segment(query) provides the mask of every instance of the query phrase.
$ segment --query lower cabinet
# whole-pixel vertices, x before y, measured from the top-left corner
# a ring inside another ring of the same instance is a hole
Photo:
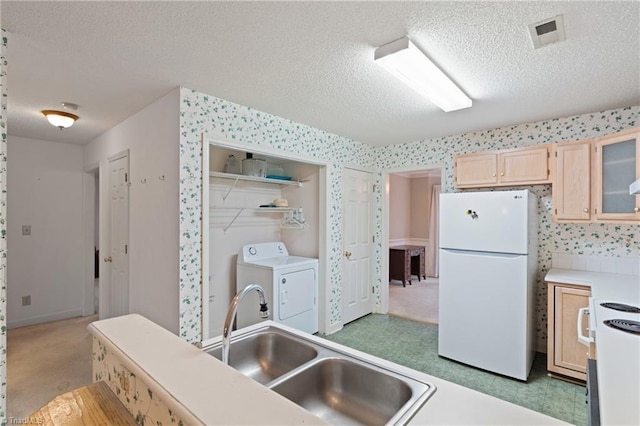
[[[547,367],[550,374],[556,374],[586,381],[587,348],[578,341],[577,321],[580,308],[587,307],[589,298],[591,294],[590,287],[548,282],[548,363]],[[588,321],[584,320],[582,326],[587,327]],[[583,334],[588,334],[585,328]]]

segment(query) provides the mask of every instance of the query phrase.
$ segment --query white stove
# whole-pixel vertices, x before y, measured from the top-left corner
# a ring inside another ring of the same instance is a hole
[[[589,310],[590,336],[595,343],[596,351],[598,401],[601,425],[640,425],[640,303],[635,300],[624,300],[590,299]]]

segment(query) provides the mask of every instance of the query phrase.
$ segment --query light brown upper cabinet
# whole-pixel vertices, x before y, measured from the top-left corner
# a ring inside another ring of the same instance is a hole
[[[629,129],[629,130],[596,139],[594,146],[594,170],[595,174],[594,191],[594,202],[595,217],[597,221],[626,222],[636,222],[640,220],[640,196],[629,194],[629,185],[636,180],[640,179],[640,128]]]
[[[545,145],[526,148],[518,148],[500,151],[495,151],[460,155],[455,157],[454,164],[454,184],[456,188],[465,188],[511,186],[551,183],[548,164],[549,158],[549,147]]]
[[[553,148],[554,154],[552,158],[555,163],[552,169],[552,185],[553,219],[558,222],[575,222],[588,221],[592,220],[591,191],[591,153],[593,140],[583,140],[583,141],[563,143],[557,145]]]

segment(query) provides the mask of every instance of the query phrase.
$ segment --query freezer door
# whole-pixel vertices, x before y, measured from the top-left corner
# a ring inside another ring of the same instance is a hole
[[[441,194],[440,203],[440,248],[502,253],[527,254],[528,241],[527,237],[529,216],[528,212],[529,196],[529,191],[525,190],[515,191],[475,192],[465,193],[449,193]]]
[[[533,306],[529,299],[533,283],[527,281],[527,255],[508,255],[440,250],[439,307],[439,338],[438,351],[439,355],[480,368],[526,381],[533,359]]]

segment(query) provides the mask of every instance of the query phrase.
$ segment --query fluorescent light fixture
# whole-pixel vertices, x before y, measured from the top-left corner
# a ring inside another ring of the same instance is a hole
[[[414,90],[422,95],[446,112],[472,107],[472,100],[459,88],[406,37],[397,40],[377,48],[374,57],[375,61]]]
[[[73,125],[75,121],[79,118],[77,115],[61,111],[51,110],[43,110],[42,112],[45,116],[49,122],[51,124],[61,129],[69,127]]]

